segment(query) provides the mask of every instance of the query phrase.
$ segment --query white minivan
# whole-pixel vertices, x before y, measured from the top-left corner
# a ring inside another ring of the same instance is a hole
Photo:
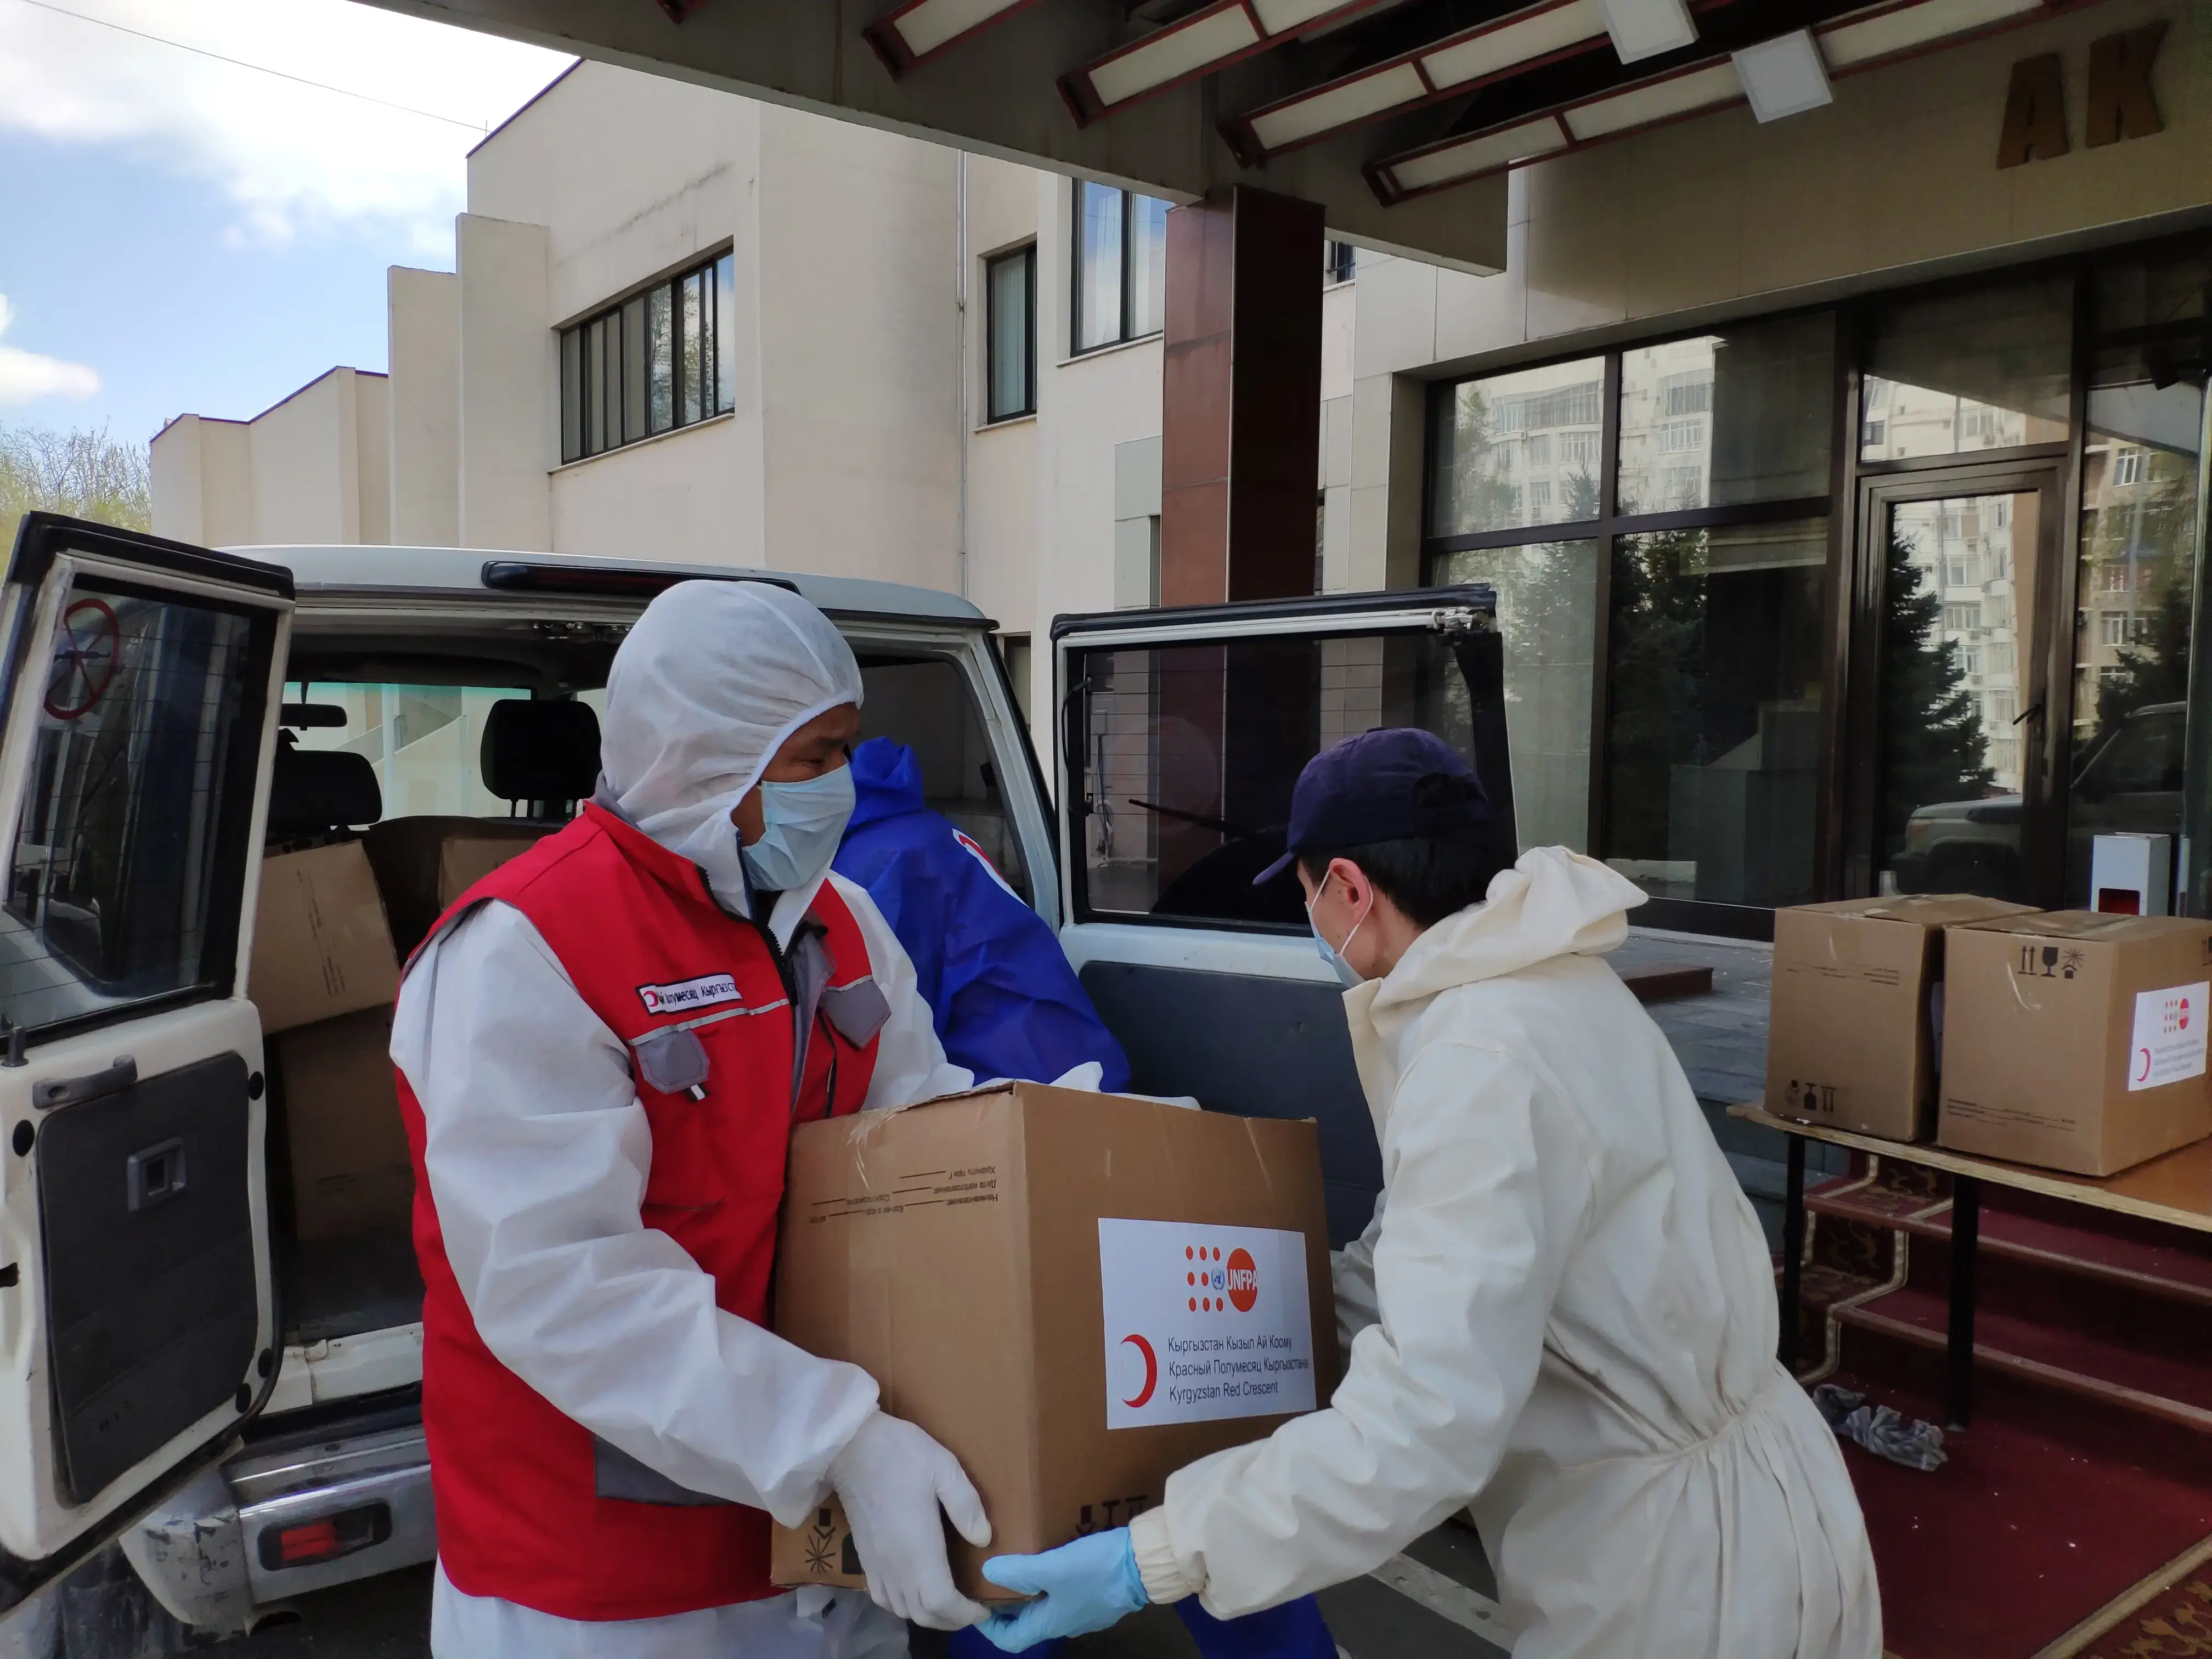
[[[431,1559],[436,1540],[420,1417],[421,1286],[405,1224],[303,1241],[294,1229],[281,1149],[288,1103],[246,988],[259,862],[266,849],[361,836],[397,817],[565,821],[597,769],[596,708],[614,648],[651,597],[686,577],[778,582],[821,605],[852,642],[867,684],[864,726],[915,749],[928,797],[1053,926],[1146,1092],[1195,1095],[1208,1109],[1320,1120],[1333,1233],[1340,1242],[1365,1224],[1382,1173],[1330,973],[1314,951],[1294,882],[1251,883],[1280,849],[1291,785],[1304,760],[1336,738],[1381,725],[1423,724],[1471,752],[1511,824],[1499,641],[1486,586],[1064,617],[1054,627],[1056,787],[1049,793],[987,619],[957,598],[863,580],[447,549],[268,547],[225,554],[41,514],[23,520],[0,594],[0,824],[7,836],[0,951],[0,1613],[113,1539],[173,1616],[209,1632],[240,1632],[289,1595]],[[434,895],[384,890],[399,951],[406,951]]]

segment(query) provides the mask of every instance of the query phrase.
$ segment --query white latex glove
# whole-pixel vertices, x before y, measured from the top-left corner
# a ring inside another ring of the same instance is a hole
[[[887,1612],[931,1629],[950,1632],[984,1620],[988,1610],[959,1593],[952,1583],[939,1506],[964,1539],[979,1547],[988,1544],[993,1534],[978,1494],[954,1456],[917,1425],[879,1411],[869,1419],[829,1466],[830,1481],[844,1505],[873,1602]]]

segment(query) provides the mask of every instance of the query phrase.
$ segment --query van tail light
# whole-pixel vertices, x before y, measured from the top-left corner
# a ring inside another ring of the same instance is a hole
[[[259,1534],[258,1553],[262,1567],[271,1571],[320,1565],[387,1540],[392,1534],[392,1516],[387,1504],[378,1502],[281,1528],[269,1528]]]

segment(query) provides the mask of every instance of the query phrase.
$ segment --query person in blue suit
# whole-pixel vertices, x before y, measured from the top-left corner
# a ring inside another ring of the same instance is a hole
[[[866,890],[915,963],[920,992],[934,1012],[936,1028],[949,1061],[985,1077],[1048,1081],[1087,1061],[1100,1063],[1102,1091],[1127,1091],[1132,1079],[1127,1055],[1097,1015],[1049,927],[1006,883],[977,845],[926,805],[921,768],[913,750],[880,736],[855,747],[849,763],[857,800],[833,869]],[[1337,1659],[1334,1642],[1310,1595],[1237,1620],[1217,1620],[1193,1596],[1174,1604],[1206,1659]],[[951,1659],[1001,1659],[996,1649],[970,1628],[952,1633],[945,1648]],[[1030,1650],[1048,1659],[1064,1644],[1055,1642]]]
[[[1100,1021],[1049,927],[1008,884],[977,845],[925,803],[921,767],[912,750],[880,736],[857,745],[850,760],[856,803],[833,869],[866,889],[914,963],[920,994],[934,1012],[937,1032],[950,1063],[969,1069],[978,1077],[1048,1081],[1089,1060],[1101,1063],[1101,1090],[1118,1093],[1130,1087],[1130,1066],[1120,1045]]]

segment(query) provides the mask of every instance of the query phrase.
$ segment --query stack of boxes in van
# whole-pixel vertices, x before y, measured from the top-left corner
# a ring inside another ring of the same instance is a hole
[[[271,853],[264,862],[248,993],[260,1013],[280,1108],[278,1128],[289,1166],[295,1237],[305,1241],[407,1224],[412,1192],[410,1158],[397,1104],[395,1078],[387,1051],[400,959],[420,942],[441,913],[479,878],[548,833],[546,823],[419,816],[379,823],[365,837]]]
[[[1895,1140],[1935,1138],[1944,1147],[2094,1176],[2106,1176],[2212,1133],[2212,1078],[2207,1075],[2207,1002],[2212,1000],[2212,921],[2055,911],[1966,896],[1916,896],[1805,906],[1777,913],[1766,1103],[1775,1115]]]
[[[405,1222],[411,1198],[411,1170],[387,1050],[398,969],[384,905],[362,842],[349,840],[271,854],[264,860],[248,994],[259,1012],[283,1112],[277,1123],[289,1168],[295,1237],[310,1240]]]

